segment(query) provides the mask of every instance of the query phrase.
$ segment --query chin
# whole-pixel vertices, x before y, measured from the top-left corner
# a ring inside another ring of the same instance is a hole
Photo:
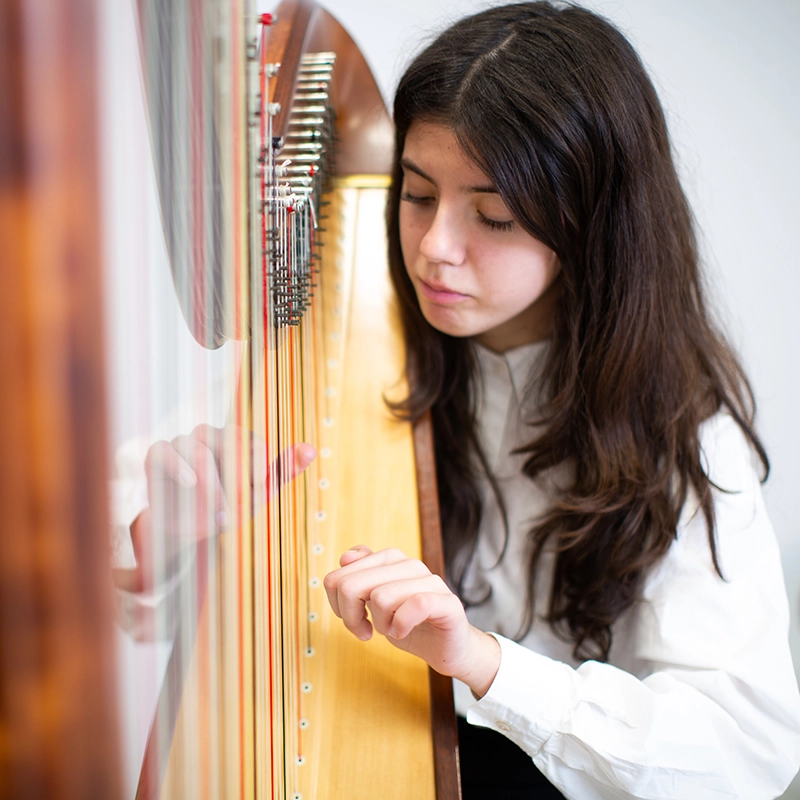
[[[481,331],[452,320],[443,319],[441,315],[426,313],[423,308],[423,315],[428,323],[439,332],[455,338],[468,338],[480,334]]]
[[[487,324],[481,325],[479,320],[475,319],[476,314],[468,309],[452,306],[447,306],[430,303],[425,297],[417,295],[418,303],[423,316],[429,324],[439,332],[455,338],[467,338],[479,335],[492,326]]]

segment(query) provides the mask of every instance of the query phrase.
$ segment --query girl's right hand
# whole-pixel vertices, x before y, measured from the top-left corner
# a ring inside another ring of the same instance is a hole
[[[332,609],[354,635],[363,640],[370,639],[374,628],[394,645],[423,659],[436,671],[464,681],[479,698],[487,691],[495,676],[500,663],[500,649],[496,639],[470,625],[461,602],[440,577],[431,573],[421,561],[407,558],[400,550],[388,549],[373,553],[367,546],[360,545],[352,548],[340,557],[341,568],[327,575],[324,584]]]

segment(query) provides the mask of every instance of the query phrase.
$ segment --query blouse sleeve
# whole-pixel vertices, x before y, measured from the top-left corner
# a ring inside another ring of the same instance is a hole
[[[800,765],[800,698],[788,646],[788,607],[776,539],[766,512],[751,452],[737,424],[721,413],[704,425],[702,447],[714,489],[719,561],[724,579],[713,568],[704,517],[695,506],[684,509],[674,545],[648,581],[642,601],[633,613],[635,662],[646,666],[638,676],[610,664],[588,661],[576,669],[497,636],[502,652],[500,669],[488,693],[468,711],[468,721],[500,731],[530,754],[538,768],[570,799],[617,798],[744,798],[775,798],[785,789]]]

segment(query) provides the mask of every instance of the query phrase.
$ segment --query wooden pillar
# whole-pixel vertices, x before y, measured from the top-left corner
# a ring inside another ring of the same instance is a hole
[[[120,797],[109,570],[100,232],[94,2],[90,0],[0,0],[0,797],[55,800]]]

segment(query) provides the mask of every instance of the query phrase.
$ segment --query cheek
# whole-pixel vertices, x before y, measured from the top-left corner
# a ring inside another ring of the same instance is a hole
[[[514,258],[506,258],[504,268],[493,271],[490,278],[492,291],[499,304],[507,308],[525,308],[543,295],[556,279],[560,271],[560,265],[554,254],[528,251],[515,254]]]
[[[550,251],[545,255],[541,256],[538,270],[537,271],[537,280],[541,288],[542,293],[548,289],[553,284],[560,274],[561,266],[555,254]]]

